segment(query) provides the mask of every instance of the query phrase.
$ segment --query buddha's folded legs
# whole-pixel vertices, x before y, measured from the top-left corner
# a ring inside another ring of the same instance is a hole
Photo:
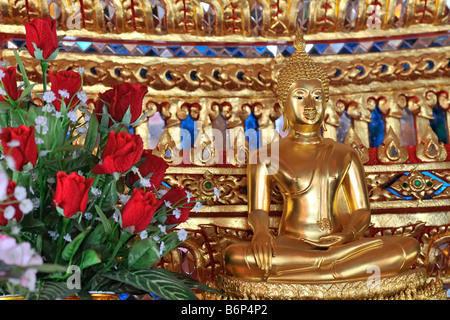
[[[289,245],[284,246],[282,241],[278,241],[277,254],[272,259],[272,268],[267,275],[257,266],[250,243],[239,243],[229,246],[225,253],[225,266],[228,271],[235,276],[250,279],[274,281],[331,281],[343,279],[361,279],[369,277],[368,269],[374,265],[379,267],[381,276],[396,274],[410,268],[417,258],[418,243],[415,239],[403,237],[385,237],[379,238],[360,239],[350,243],[323,250],[316,250],[300,245],[296,247]]]

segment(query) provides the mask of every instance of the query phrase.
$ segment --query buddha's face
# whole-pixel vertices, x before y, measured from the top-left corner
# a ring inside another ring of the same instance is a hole
[[[307,80],[301,79],[293,83],[290,88],[284,108],[284,115],[289,121],[290,125],[296,127],[308,125],[313,127],[320,126],[324,118],[325,112],[325,101],[322,86],[320,80],[316,79]]]

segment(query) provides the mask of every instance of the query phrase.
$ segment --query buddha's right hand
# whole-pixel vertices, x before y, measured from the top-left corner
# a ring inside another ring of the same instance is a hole
[[[266,273],[268,273],[272,267],[272,259],[276,254],[276,248],[275,244],[274,239],[269,232],[264,230],[265,231],[260,231],[255,233],[252,239],[252,243],[251,243],[255,260],[258,267]]]

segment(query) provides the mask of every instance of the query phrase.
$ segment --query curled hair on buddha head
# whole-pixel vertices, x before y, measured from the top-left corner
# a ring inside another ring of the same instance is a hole
[[[306,45],[303,36],[301,29],[297,28],[294,41],[294,53],[284,62],[284,66],[281,68],[277,78],[277,83],[275,91],[280,106],[284,109],[284,107],[288,94],[290,88],[293,83],[301,79],[308,80],[317,79],[321,82],[325,101],[328,101],[329,97],[329,80],[328,76],[321,66],[314,62],[305,50]]]

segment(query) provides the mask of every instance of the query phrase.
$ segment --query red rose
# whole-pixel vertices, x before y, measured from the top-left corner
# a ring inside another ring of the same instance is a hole
[[[72,71],[60,71],[54,74],[49,70],[49,76],[51,83],[51,91],[55,93],[56,99],[52,102],[58,112],[61,110],[61,98],[60,91],[63,90],[67,91],[69,97],[63,99],[66,105],[66,109],[68,110],[76,106],[79,100],[76,94],[80,89],[82,85],[81,75],[79,73]]]
[[[120,83],[122,84],[114,84],[112,89],[111,89],[99,94],[99,98],[95,104],[95,112],[100,121],[104,103],[105,103],[109,114],[115,121],[120,122],[122,121],[125,114],[130,107],[131,117],[130,123],[132,123],[138,119],[141,115],[142,111],[143,98],[148,91],[147,87],[140,84]],[[111,121],[109,125],[113,125]]]
[[[141,136],[121,131],[117,134],[112,130],[109,135],[108,140],[102,152],[102,162],[98,164],[92,169],[95,174],[108,174],[116,172],[122,173],[130,169],[135,164],[138,162],[143,152],[143,142]]]
[[[0,66],[0,74],[2,73],[4,74],[3,78],[0,79],[6,92],[13,101],[16,101],[20,97],[21,91],[18,90],[16,76],[16,67],[2,68]],[[1,94],[0,96],[0,101],[7,101],[6,97],[4,98]]]
[[[15,209],[15,214],[13,218],[14,219],[18,222],[20,222],[23,216],[23,214],[19,207],[19,203],[15,203],[13,204],[4,204],[0,205],[0,225],[3,226],[7,225],[8,221],[9,220],[4,217],[4,213],[5,209],[9,206],[11,206]],[[7,199],[3,201],[6,202],[10,202],[17,201],[17,200],[14,196],[14,191],[17,185],[14,181],[9,181],[8,184],[6,193],[7,197]]]
[[[28,127],[24,125],[20,125],[18,128],[9,127],[1,129],[0,140],[3,147],[4,155],[12,157],[14,161],[16,170],[22,171],[24,166],[31,162],[34,168],[36,164],[38,156],[38,151],[35,139],[35,127],[33,126]]]
[[[151,174],[150,181],[152,188],[159,188],[161,184],[168,166],[165,160],[160,157],[156,156],[152,154],[152,150],[144,150],[141,159],[145,159],[145,161],[137,167],[142,177],[145,178]],[[129,185],[133,185],[136,181],[140,180],[139,174],[131,172],[128,176],[128,181]]]
[[[35,58],[39,60],[46,60],[50,58],[57,49],[59,45],[56,30],[56,21],[48,17],[44,19],[38,18],[33,19],[30,23],[25,23],[27,48],[30,54]],[[42,50],[42,57],[34,51],[36,51],[33,42],[38,49]]]
[[[157,209],[160,205],[161,201],[156,199],[155,193],[149,192],[145,192],[141,189],[135,188],[130,198],[123,208],[122,213],[122,228],[124,229],[129,228],[132,233],[137,233],[143,231],[151,222],[154,214]]]
[[[79,212],[83,213],[86,210],[88,198],[88,193],[94,181],[93,177],[87,179],[72,171],[68,176],[65,172],[61,171],[57,173],[57,185],[53,201],[54,205],[64,210],[64,215],[66,218],[70,218]]]
[[[171,206],[173,209],[168,215],[165,224],[169,225],[183,223],[188,219],[190,211],[195,205],[196,199],[192,197],[188,200],[188,195],[186,191],[183,187],[179,186],[174,186],[160,199],[169,210]]]

